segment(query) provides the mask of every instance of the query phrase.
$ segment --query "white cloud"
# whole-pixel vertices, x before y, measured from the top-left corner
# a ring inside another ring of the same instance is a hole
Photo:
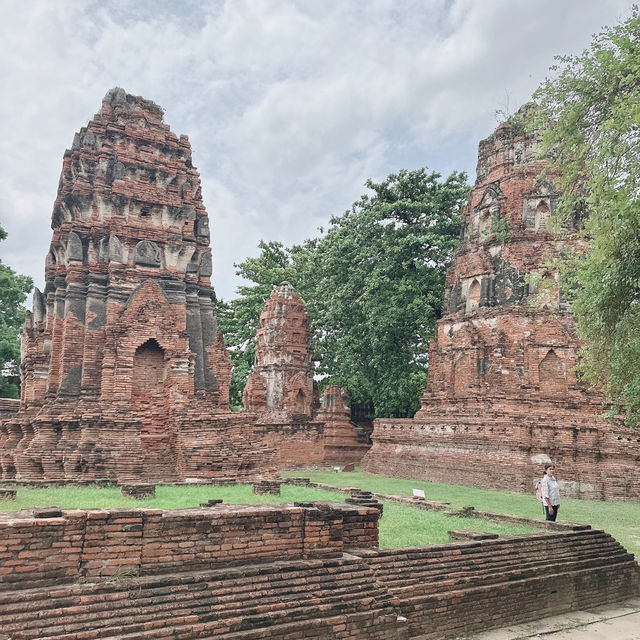
[[[530,0],[384,0],[332,2],[257,0],[197,1],[59,0],[4,0],[0,6],[0,79],[5,93],[0,105],[0,221],[11,235],[1,246],[3,260],[43,284],[43,262],[51,235],[49,224],[64,149],[70,145],[74,133],[99,109],[102,96],[116,84],[160,103],[166,110],[165,120],[177,134],[188,133],[203,181],[203,194],[211,219],[215,270],[214,285],[222,297],[231,297],[235,283],[233,263],[255,254],[259,239],[298,243],[358,199],[367,177],[380,178],[393,171],[427,164],[436,170],[474,169],[477,141],[492,131],[496,108],[516,110],[543,78],[556,53],[576,52],[588,45],[592,33],[624,16],[631,3],[625,0],[602,2]]]

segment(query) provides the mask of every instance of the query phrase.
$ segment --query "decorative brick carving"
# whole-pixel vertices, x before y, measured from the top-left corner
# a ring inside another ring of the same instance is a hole
[[[66,151],[52,218],[53,237],[46,262],[46,287],[34,294],[33,312],[27,316],[22,343],[22,392],[20,413],[0,426],[0,466],[3,478],[64,480],[175,481],[196,479],[268,477],[275,472],[274,451],[250,437],[251,419],[246,416],[229,417],[230,360],[217,329],[216,298],[210,281],[211,259],[208,216],[203,204],[199,174],[192,164],[188,137],[174,135],[163,121],[160,107],[114,88],[104,98],[101,111],[76,135],[71,149]]]
[[[622,427],[603,419],[602,395],[579,380],[574,371],[581,345],[575,334],[575,321],[563,301],[561,290],[538,292],[524,279],[527,274],[545,272],[547,258],[559,258],[567,251],[584,249],[572,228],[555,233],[547,227],[547,219],[556,207],[558,196],[552,185],[553,174],[541,175],[546,166],[536,159],[538,146],[536,135],[515,136],[510,125],[504,124],[479,145],[478,175],[461,223],[461,242],[454,265],[447,273],[445,296],[446,315],[438,322],[437,336],[430,348],[428,386],[414,420],[377,420],[373,437],[374,445],[363,461],[363,469],[369,472],[530,492],[534,479],[542,475],[542,462],[550,459],[556,464],[564,495],[608,499],[640,499],[639,440]]]

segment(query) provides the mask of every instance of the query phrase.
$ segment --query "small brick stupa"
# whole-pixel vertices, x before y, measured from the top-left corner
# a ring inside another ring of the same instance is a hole
[[[71,149],[66,151],[52,218],[53,237],[46,261],[46,286],[44,292],[34,291],[33,312],[28,315],[23,335],[21,408],[17,417],[3,423],[0,435],[0,463],[3,478],[30,480],[91,480],[106,478],[121,480],[174,481],[223,477],[249,477],[270,472],[270,452],[255,445],[248,436],[248,420],[227,410],[231,363],[217,328],[208,219],[202,200],[199,174],[192,164],[190,144],[186,136],[176,137],[163,122],[163,112],[157,105],[118,88],[108,91],[99,113],[76,135]]]
[[[336,385],[328,385],[324,391],[321,402],[321,407],[316,418],[324,423],[324,462],[328,464],[358,463],[370,447],[368,436],[364,429],[359,427],[351,420],[350,411],[343,398],[342,389]]]
[[[359,441],[354,425],[350,423],[349,412],[343,405],[339,388],[331,387],[326,390],[320,410],[313,378],[310,319],[303,302],[290,283],[284,282],[274,288],[260,316],[260,328],[257,333],[256,358],[254,368],[247,381],[243,395],[243,402],[246,410],[255,414],[255,435],[263,434],[268,445],[278,450],[277,461],[280,467],[302,467],[354,463],[359,461],[368,449],[368,444]]]
[[[288,422],[291,416],[312,417],[314,406],[312,352],[310,345],[310,319],[302,301],[290,283],[284,282],[275,287],[260,316],[260,328],[257,333],[256,358],[255,366],[247,381],[243,395],[243,404],[247,410],[263,413],[262,420],[270,422]]]
[[[541,476],[544,462],[555,462],[564,495],[609,499],[640,499],[639,439],[603,418],[602,395],[576,378],[575,370],[580,343],[575,333],[575,323],[558,290],[535,291],[526,274],[545,274],[548,258],[558,258],[581,245],[575,230],[553,231],[547,223],[559,200],[553,185],[553,175],[543,173],[545,165],[537,159],[539,148],[535,134],[517,135],[509,124],[503,124],[479,146],[477,177],[461,226],[461,242],[454,265],[446,276],[445,315],[438,323],[437,337],[430,348],[428,388],[422,397],[421,408],[412,420],[376,420],[372,448],[363,461],[364,471],[516,491],[531,491],[534,479]]]

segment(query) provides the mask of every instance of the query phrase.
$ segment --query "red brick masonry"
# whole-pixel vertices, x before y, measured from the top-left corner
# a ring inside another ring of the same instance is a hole
[[[414,420],[376,420],[372,448],[361,463],[364,471],[394,476],[528,492],[542,474],[544,462],[555,462],[563,495],[599,499],[640,499],[640,434],[605,419],[601,394],[578,379],[574,370],[581,345],[575,333],[575,321],[557,287],[539,288],[526,277],[535,273],[554,281],[547,261],[583,248],[575,229],[552,230],[547,221],[559,198],[553,187],[553,175],[544,174],[545,165],[536,159],[538,144],[535,135],[516,136],[506,123],[479,145],[477,179],[463,215],[460,246],[453,267],[448,271],[445,292],[445,315],[438,323],[437,335],[430,347],[428,385]]]
[[[0,515],[0,640],[118,638],[190,639],[223,638],[238,640],[319,638],[392,640],[415,638],[447,638],[462,633],[626,598],[638,593],[640,570],[631,557],[604,531],[583,530],[391,550],[376,550],[378,509],[332,503],[304,505],[217,506],[164,512],[150,509],[70,511],[42,510],[43,518],[24,512]],[[546,598],[550,581],[556,594]]]
[[[27,314],[22,341],[20,409],[15,402],[0,402],[0,436],[0,478],[25,481],[56,480],[78,481],[115,480],[122,482],[174,482],[228,478],[247,480],[273,477],[279,466],[311,465],[324,462],[324,423],[315,419],[308,313],[288,283],[276,288],[262,315],[263,326],[258,334],[258,361],[245,395],[249,412],[232,413],[229,408],[230,359],[218,328],[212,273],[209,219],[203,203],[200,176],[193,164],[188,136],[176,136],[163,121],[161,108],[117,87],[106,94],[100,112],[76,134],[71,149],[66,150],[52,217],[52,241],[46,260],[46,289],[34,292],[33,311]],[[364,453],[352,429],[353,447],[340,462],[354,462]]]

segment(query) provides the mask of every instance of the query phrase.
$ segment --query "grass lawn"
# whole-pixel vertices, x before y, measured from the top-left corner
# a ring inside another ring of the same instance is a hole
[[[0,501],[0,511],[12,511],[35,506],[58,506],[66,509],[109,508],[131,508],[140,507],[170,509],[192,507],[211,499],[220,498],[229,504],[241,504],[322,500],[345,501],[346,495],[340,492],[332,492],[297,486],[282,485],[281,496],[253,495],[251,485],[216,486],[206,485],[156,486],[156,497],[139,501],[121,496],[120,488],[65,488],[35,489],[18,487],[16,501]],[[401,505],[385,502],[383,517],[380,522],[380,547],[414,546],[449,542],[447,531],[457,529],[471,529],[503,535],[517,535],[535,531],[530,528],[500,524],[475,519],[447,516],[441,513],[424,511]]]
[[[485,490],[461,486],[384,477],[355,471],[351,473],[335,473],[331,471],[310,471],[299,473],[287,473],[282,475],[307,477],[316,482],[322,482],[341,487],[357,487],[378,493],[401,495],[411,495],[413,488],[424,489],[427,499],[446,501],[457,507],[470,505],[479,510],[523,516],[542,519],[542,510],[533,493],[529,494]],[[640,558],[640,502],[612,502],[588,500],[562,499],[558,519],[574,522],[588,524],[594,528],[603,529],[609,533],[629,551]],[[474,525],[465,528],[476,528]]]

